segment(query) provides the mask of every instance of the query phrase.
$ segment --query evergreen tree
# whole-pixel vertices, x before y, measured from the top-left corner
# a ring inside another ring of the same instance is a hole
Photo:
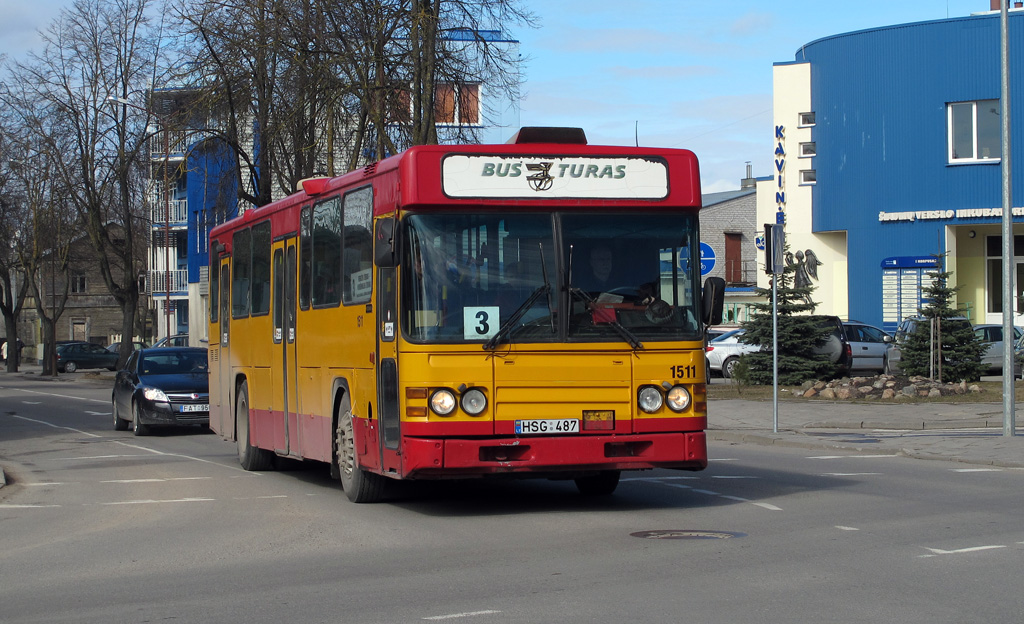
[[[778,327],[778,363],[779,383],[785,385],[797,385],[811,379],[827,378],[835,374],[835,366],[826,353],[821,353],[820,348],[826,343],[834,328],[812,314],[817,305],[811,298],[814,287],[804,280],[798,286],[794,280],[803,260],[794,263],[787,247],[787,262],[783,274],[774,277],[778,280],[777,301]],[[767,302],[752,304],[753,312],[750,319],[742,324],[745,332],[739,339],[743,343],[759,345],[760,351],[745,355],[749,368],[750,383],[766,385],[773,383],[773,356],[772,290],[756,288],[756,293]]]
[[[937,269],[926,274],[934,281],[922,290],[928,303],[919,313],[923,320],[906,337],[901,347],[901,368],[909,375],[931,376],[932,372],[932,358],[934,357],[934,375],[938,381],[979,380],[984,369],[980,360],[987,346],[975,335],[969,322],[962,318],[962,314],[951,306],[951,299],[959,288],[950,288],[948,284],[950,272]],[[944,254],[934,256],[937,260],[937,267],[941,267]],[[938,351],[941,345],[941,359]]]

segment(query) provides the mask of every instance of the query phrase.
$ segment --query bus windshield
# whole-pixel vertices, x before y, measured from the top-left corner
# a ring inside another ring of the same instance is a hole
[[[411,214],[406,220],[403,257],[402,322],[406,337],[415,342],[481,342],[491,346],[498,342],[624,341],[636,347],[644,342],[700,338],[696,300],[697,243],[695,214],[631,213],[627,214],[583,213],[431,213]]]

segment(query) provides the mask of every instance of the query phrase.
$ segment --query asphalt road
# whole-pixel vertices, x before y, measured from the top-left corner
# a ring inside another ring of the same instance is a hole
[[[232,445],[213,435],[180,429],[140,438],[112,430],[107,386],[0,377],[0,461],[10,481],[0,492],[0,619],[4,622],[305,622],[386,623],[454,621],[468,624],[676,622],[1019,622],[1024,600],[1018,586],[1024,546],[1023,471],[910,459],[888,455],[715,443],[710,468],[702,473],[659,471],[626,474],[612,498],[580,498],[572,482],[488,481],[401,484],[387,504],[351,505],[322,467],[256,474],[239,469]]]

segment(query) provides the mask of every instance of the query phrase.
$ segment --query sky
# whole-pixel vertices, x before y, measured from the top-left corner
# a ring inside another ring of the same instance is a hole
[[[518,41],[525,60],[520,119],[522,126],[571,126],[585,129],[590,144],[678,147],[693,150],[700,161],[703,193],[737,190],[750,162],[755,178],[771,175],[774,144],[772,118],[772,64],[793,61],[800,46],[824,37],[868,28],[962,16],[989,10],[989,0],[860,0],[845,2],[814,0],[731,0],[521,0],[537,16],[537,28],[509,28],[507,34]],[[46,27],[71,0],[0,0],[0,53],[19,59],[30,49],[39,49],[37,31]]]

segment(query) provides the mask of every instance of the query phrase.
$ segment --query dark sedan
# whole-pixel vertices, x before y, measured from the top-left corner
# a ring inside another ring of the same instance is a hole
[[[124,431],[131,425],[135,435],[146,435],[153,426],[199,425],[209,426],[208,361],[207,348],[168,347],[137,350],[130,356],[124,368],[117,373],[112,394],[113,421],[115,430]]]
[[[118,354],[109,352],[103,347],[96,344],[85,342],[72,341],[57,345],[57,367],[59,372],[72,373],[80,369],[95,368],[105,368],[112,371],[116,369]]]

